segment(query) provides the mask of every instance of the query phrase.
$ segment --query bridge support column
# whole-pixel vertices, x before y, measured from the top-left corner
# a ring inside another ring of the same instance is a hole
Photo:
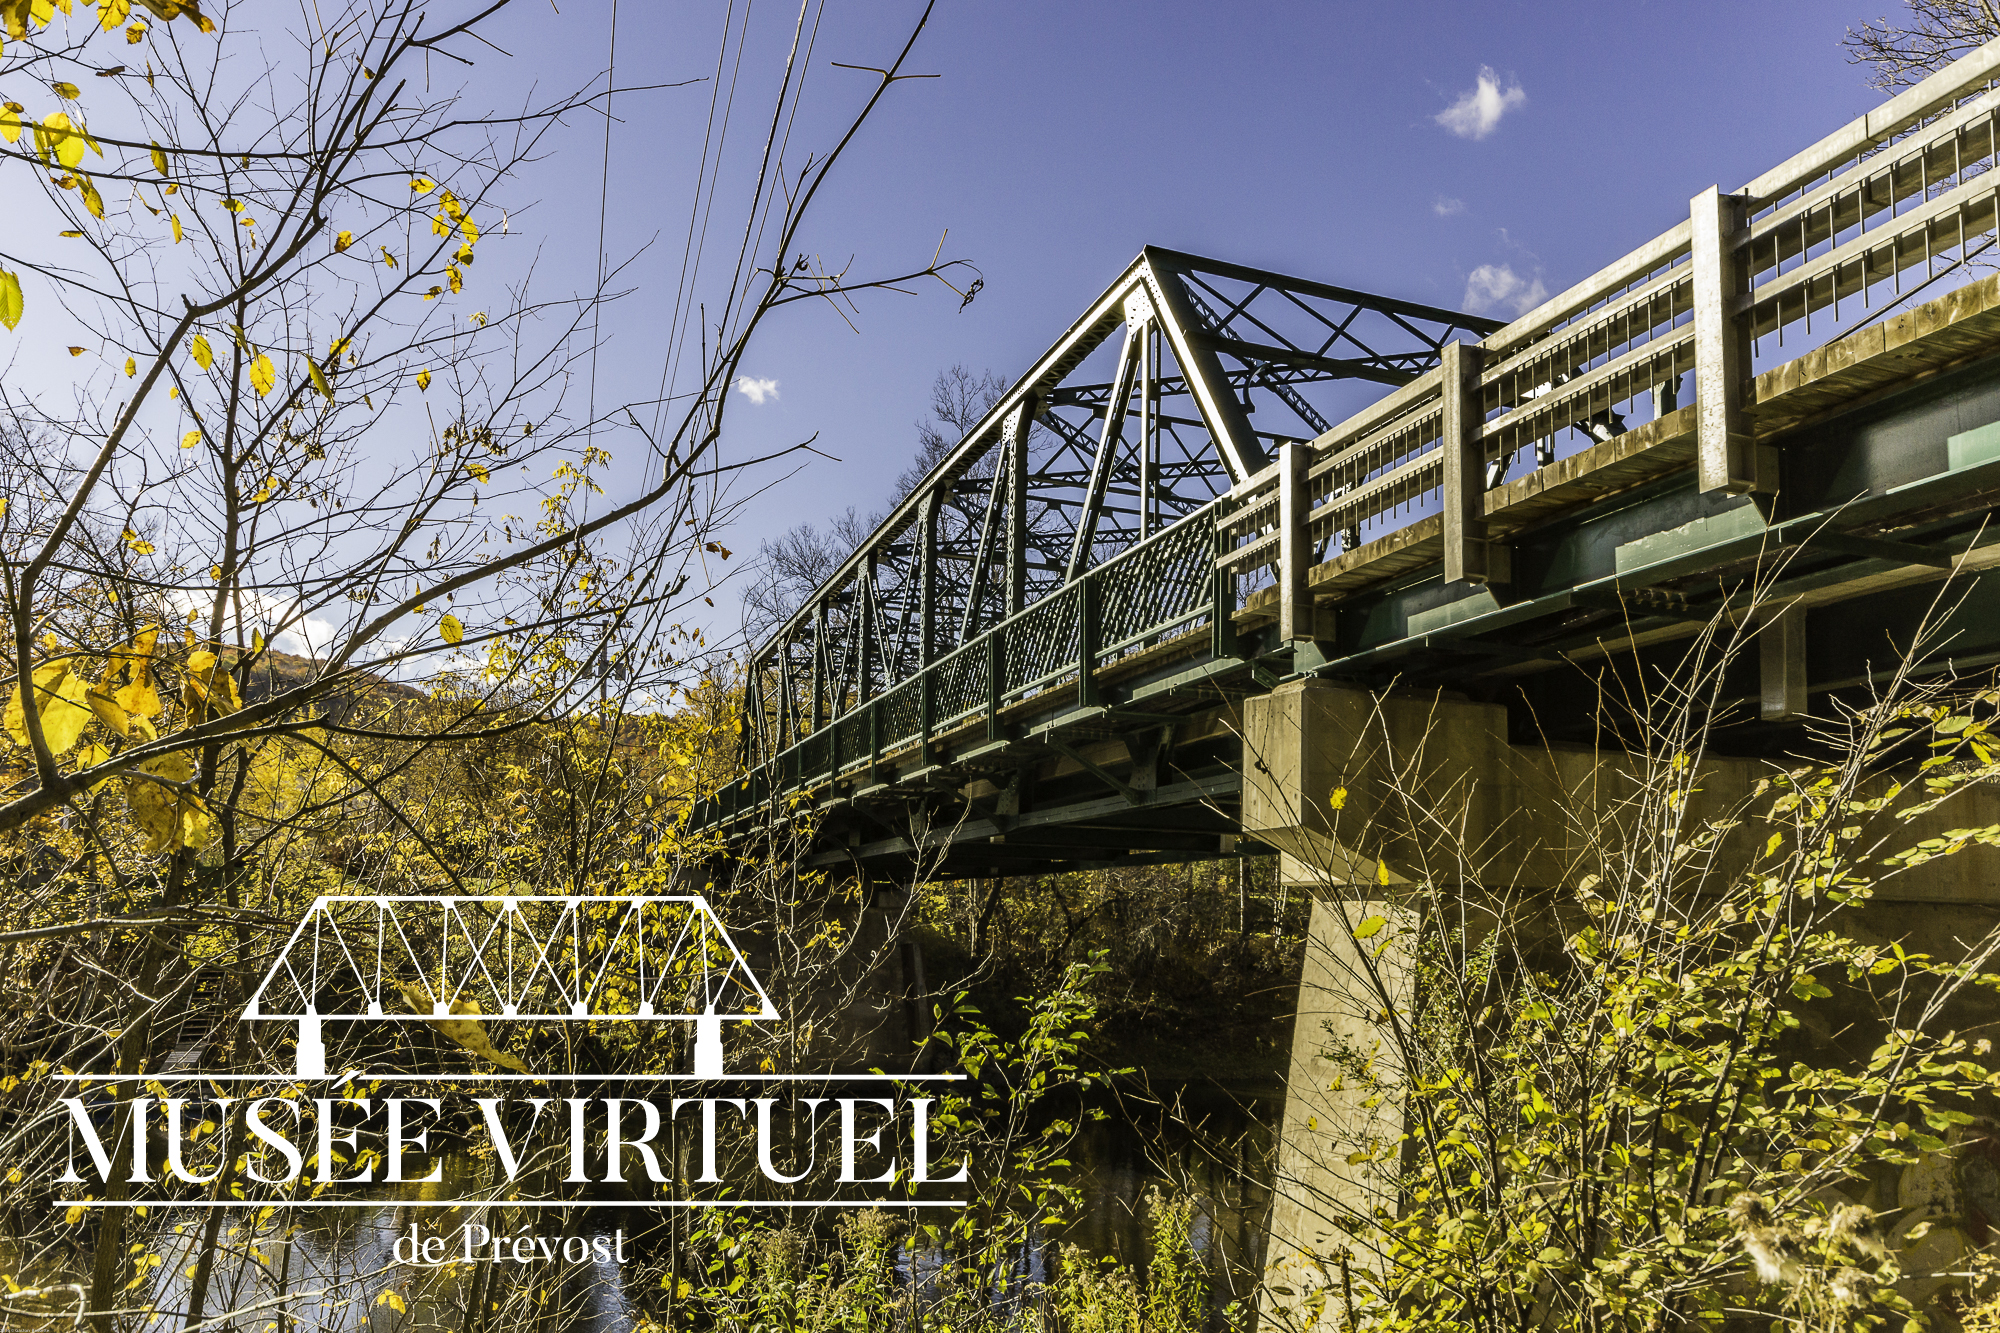
[[[1401,1027],[1414,1005],[1418,932],[1434,930],[1439,949],[1470,947],[1501,910],[1513,941],[1535,949],[1546,938],[1559,954],[1564,928],[1557,913],[1585,880],[1611,871],[1621,850],[1657,833],[1630,801],[1636,785],[1661,778],[1645,757],[1608,749],[1513,746],[1507,739],[1506,709],[1437,693],[1378,694],[1306,678],[1242,705],[1244,833],[1279,850],[1282,882],[1313,897],[1278,1147],[1265,1267],[1267,1312],[1297,1312],[1315,1290],[1327,1293],[1320,1330],[1343,1328],[1343,1276],[1381,1270],[1369,1219],[1396,1207],[1404,1110]],[[2000,850],[1974,846],[1882,879],[1872,900],[1842,908],[1836,925],[1859,941],[1938,955],[1959,951],[2000,924]],[[1735,821],[1703,873],[1726,879],[1750,871],[1775,826],[1762,823],[1756,785],[1772,773],[1773,762],[1706,754],[1688,781],[1683,826],[1692,830],[1729,816]],[[1800,1037],[1856,1062],[1866,1059],[1882,1014],[1865,986],[1837,990],[1800,1010]],[[2000,824],[2000,787],[1965,790],[1938,808],[1865,834],[1887,838],[1883,852],[1956,837],[1952,830]],[[1862,1202],[1879,1209],[1951,1208],[1906,1198],[1924,1172],[1948,1182],[1951,1162],[1943,1155],[1894,1179],[1878,1179]],[[1961,1033],[2000,1025],[1990,1000],[1969,995],[1950,1023]],[[1766,673],[1797,655],[1780,622],[1767,628]],[[1448,923],[1419,917],[1434,910],[1457,919]]]
[[[1287,886],[1310,893],[1313,902],[1302,972],[1286,1096],[1280,1128],[1265,1263],[1265,1314],[1299,1311],[1315,1290],[1328,1289],[1322,1327],[1342,1327],[1343,1275],[1354,1270],[1380,1271],[1383,1260],[1368,1239],[1368,1219],[1396,1208],[1396,1181],[1401,1168],[1404,1072],[1396,1028],[1409,1017],[1414,996],[1416,916],[1379,883],[1332,885],[1286,856]]]

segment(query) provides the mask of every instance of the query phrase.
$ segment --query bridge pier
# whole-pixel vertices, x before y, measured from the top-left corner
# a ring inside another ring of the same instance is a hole
[[[1265,1308],[1277,1327],[1301,1326],[1300,1308],[1317,1289],[1327,1293],[1321,1328],[1341,1327],[1342,1280],[1385,1262],[1368,1239],[1370,1217],[1396,1211],[1404,1126],[1400,1037],[1417,997],[1421,913],[1447,902],[1462,917],[1441,935],[1475,948],[1502,897],[1517,929],[1526,903],[1553,944],[1561,938],[1581,883],[1604,870],[1604,850],[1633,835],[1628,798],[1645,778],[1645,758],[1616,751],[1516,747],[1507,740],[1506,709],[1441,693],[1379,694],[1306,678],[1245,701],[1242,715],[1244,832],[1280,850],[1281,881],[1313,899],[1279,1139],[1265,1263]],[[1842,909],[1841,930],[1862,943],[1950,956],[2000,924],[2000,850],[1972,847],[1884,881],[1871,901]],[[1860,1202],[1897,1213],[1905,1227],[1927,1218],[1945,1238],[1925,1246],[1971,1246],[1954,1228],[1963,1214],[2000,1216],[2000,1195],[1971,1202],[1948,1153],[1867,1184]],[[1864,1060],[1880,1019],[1867,993],[1843,990],[1801,1012],[1801,1041]],[[1744,802],[1774,770],[1768,761],[1707,755],[1688,805],[1695,822],[1717,817]],[[2000,823],[2000,795],[1980,787],[1899,828],[1896,849],[1961,828]],[[1748,818],[1720,845],[1714,871],[1731,877],[1745,867],[1772,830]],[[1967,1032],[2000,1030],[2000,1006],[1983,996],[1957,1003],[1950,1026]]]

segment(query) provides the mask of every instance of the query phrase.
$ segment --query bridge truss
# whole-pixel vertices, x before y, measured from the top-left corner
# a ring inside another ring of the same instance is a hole
[[[698,896],[319,896],[306,911],[247,1005],[244,1020],[285,1020],[300,1023],[299,1062],[303,1077],[324,1074],[323,1021],[437,1021],[469,1016],[546,1021],[661,1020],[693,1022],[698,1029],[697,1072],[719,1073],[721,1019],[776,1019],[779,1015],[750,966],[705,899]]]
[[[744,758],[754,766],[843,718],[1119,554],[1159,536],[1266,467],[1277,445],[1314,437],[1382,386],[1403,386],[1435,367],[1448,341],[1497,329],[1494,321],[1150,246],[1031,367],[808,602],[754,655]],[[1147,576],[1185,584],[1205,555],[1171,549],[1146,564]]]

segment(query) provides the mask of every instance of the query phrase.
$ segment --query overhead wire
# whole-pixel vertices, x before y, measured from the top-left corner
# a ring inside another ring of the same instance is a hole
[[[612,0],[610,22],[607,80],[604,110],[604,137],[600,184],[600,215],[593,297],[593,330],[586,424],[587,436],[594,436],[596,428],[595,400],[597,387],[599,354],[601,347],[601,316],[604,292],[609,168],[614,120],[612,103],[615,92],[616,49],[618,32],[618,0]]]
[[[695,298],[695,290],[706,249],[706,237],[720,183],[723,158],[733,114],[734,97],[741,81],[741,61],[747,45],[747,30],[755,0],[747,0],[736,40],[736,58],[728,82],[728,93],[723,102],[722,124],[716,133],[713,161],[709,163],[705,195],[698,189],[695,206],[700,216],[699,232],[692,247],[692,263],[683,262],[685,296],[679,304],[676,326],[670,330],[669,365],[664,375],[658,410],[662,422],[669,390],[678,383],[679,365],[689,334],[688,322],[699,308]],[[727,50],[727,34],[725,30],[724,54]]]

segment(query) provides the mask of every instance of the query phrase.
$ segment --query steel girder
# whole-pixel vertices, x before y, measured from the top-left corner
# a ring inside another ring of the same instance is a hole
[[[1436,366],[1448,341],[1493,333],[1499,322],[1150,246],[1032,366],[815,594],[752,656],[746,698],[743,760],[758,765],[1130,546],[1200,508],[1261,469],[1279,443],[1315,438],[1385,386],[1404,384]]]

